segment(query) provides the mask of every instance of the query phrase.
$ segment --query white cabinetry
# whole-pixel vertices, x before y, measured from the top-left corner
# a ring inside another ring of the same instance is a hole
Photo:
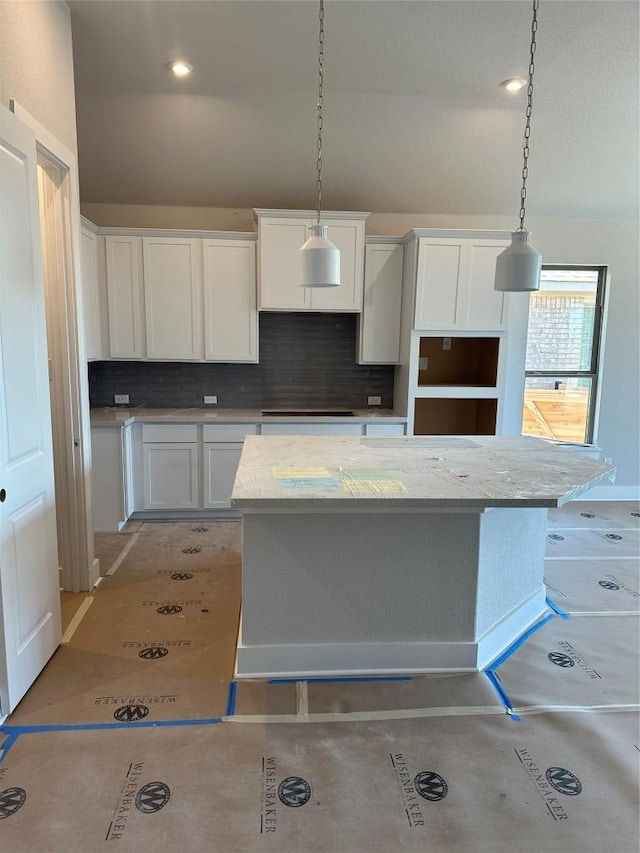
[[[142,432],[143,444],[143,505],[145,510],[197,509],[199,505],[199,462],[198,427],[194,425],[145,425]]]
[[[255,235],[236,235],[232,232],[153,232],[142,230],[127,235],[118,229],[118,233],[106,233],[106,288],[108,299],[110,357],[137,360],[151,359],[187,361],[258,362],[258,331],[256,285]],[[91,231],[87,229],[87,264],[92,263],[89,256]],[[86,281],[94,281],[89,274]]]
[[[256,273],[255,242],[251,240],[223,239],[204,239],[203,244],[204,320],[205,336],[205,359],[212,361],[237,362],[258,362],[258,319],[256,293]]]
[[[245,437],[256,433],[256,424],[219,424],[219,425],[203,425],[203,481],[204,487],[203,508],[229,509],[232,491]]]
[[[114,358],[141,359],[144,355],[144,347],[142,327],[142,245],[140,237],[107,235],[105,238],[109,327],[110,356]]]
[[[301,288],[301,265],[298,252],[308,237],[307,230],[315,221],[313,214],[308,211],[255,210],[255,215],[258,222],[258,260],[259,306],[261,310],[349,312],[362,311],[364,239],[366,213],[328,213],[322,217],[322,223],[329,227],[329,238],[340,251],[341,283],[339,287],[325,288]]]
[[[81,228],[81,271],[82,293],[82,314],[85,342],[85,355],[88,360],[100,360],[103,356],[101,325],[99,274],[98,256],[100,239],[96,232],[83,224]]]
[[[193,360],[202,358],[202,285],[200,241],[194,239],[170,237],[143,237],[143,256],[147,357],[151,359],[180,360]]]
[[[406,249],[417,254],[413,327],[417,330],[499,330],[505,327],[508,295],[493,290],[496,258],[509,243],[508,239],[497,237],[424,236],[424,232],[414,231]]]
[[[509,245],[510,235],[506,232],[415,229],[405,236],[400,362],[396,372],[394,408],[407,413],[409,434],[520,434],[528,304],[527,296],[500,293],[493,290],[497,256]]]
[[[365,248],[364,292],[362,313],[359,319],[358,363],[363,364],[374,363],[389,364],[398,363],[400,352],[400,332],[403,262],[403,247],[399,239],[387,238],[369,238]]]

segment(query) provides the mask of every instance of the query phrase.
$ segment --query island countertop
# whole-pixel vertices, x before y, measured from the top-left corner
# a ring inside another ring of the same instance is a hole
[[[562,505],[592,487],[614,477],[615,468],[544,440],[531,437],[475,436],[380,437],[315,437],[250,436],[246,439],[232,496],[232,508],[249,511],[332,510],[356,510],[360,508],[431,509],[499,507],[554,507]]]

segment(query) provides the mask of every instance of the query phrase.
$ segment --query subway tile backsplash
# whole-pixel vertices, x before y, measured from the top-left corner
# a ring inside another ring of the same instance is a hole
[[[113,406],[115,394],[129,394],[129,407],[204,407],[203,395],[218,395],[218,408],[366,408],[368,395],[381,396],[383,409],[393,406],[394,367],[382,365],[364,366],[356,364],[357,318],[353,314],[260,313],[260,360],[258,364],[114,361],[93,362],[89,364],[89,390],[91,407]]]

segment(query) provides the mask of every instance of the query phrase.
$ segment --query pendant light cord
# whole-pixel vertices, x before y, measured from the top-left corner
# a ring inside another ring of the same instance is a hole
[[[520,225],[517,231],[526,231],[524,223],[525,217],[526,185],[528,174],[528,159],[530,150],[529,145],[531,125],[531,119],[533,103],[533,79],[535,70],[534,57],[536,49],[536,37],[538,25],[537,14],[539,6],[539,0],[533,0],[533,13],[531,33],[530,58],[527,97],[526,120],[523,141],[523,154],[522,185],[520,193],[520,209],[519,213]]]
[[[322,141],[323,119],[323,85],[324,63],[324,0],[320,0],[319,5],[319,31],[318,54],[318,90],[317,113],[317,179],[316,183],[317,197],[317,224],[320,225],[322,196]]]

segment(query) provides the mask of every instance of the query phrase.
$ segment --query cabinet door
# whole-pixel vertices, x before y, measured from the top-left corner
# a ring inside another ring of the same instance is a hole
[[[506,322],[507,293],[494,291],[496,260],[499,254],[508,246],[509,241],[468,241],[465,250],[465,278],[467,286],[458,319],[461,327],[477,329],[503,329]]]
[[[307,226],[311,221],[295,218],[261,218],[259,222],[258,257],[259,283],[259,309],[286,310],[308,310],[310,306],[310,294],[309,289],[301,287],[301,268],[298,251],[307,239]]]
[[[419,239],[414,328],[418,330],[441,328],[455,329],[462,271],[464,240],[452,238],[438,238],[424,237]]]
[[[403,246],[399,244],[371,244],[366,246],[365,255],[364,296],[359,328],[359,363],[383,363],[391,364],[399,362],[403,258]]]
[[[352,221],[323,219],[322,223],[329,226],[328,237],[340,251],[340,266],[341,282],[339,287],[319,288],[310,288],[310,308],[316,311],[341,311],[360,312],[362,308],[363,286],[364,236],[365,226],[363,221]]]
[[[230,508],[230,500],[243,446],[241,443],[207,443],[203,444],[204,452],[204,508]]]
[[[106,253],[110,356],[114,358],[140,359],[144,356],[141,318],[142,314],[142,280],[141,241],[140,237],[116,236],[106,236],[105,241]]]
[[[102,360],[102,351],[98,264],[98,239],[97,235],[85,228],[81,228],[81,268],[83,324],[85,337],[85,353],[87,360]]]
[[[258,362],[258,328],[256,298],[255,241],[225,240],[205,240],[203,264],[205,322],[205,359],[214,361],[235,362]]]
[[[196,239],[144,237],[143,242],[145,311],[147,342],[147,357],[152,358],[178,360],[202,359],[202,320],[201,293],[202,287],[200,257],[200,241]]]
[[[198,444],[194,442],[177,444],[147,443],[143,444],[144,510],[169,509],[197,509],[199,504],[198,471]]]

